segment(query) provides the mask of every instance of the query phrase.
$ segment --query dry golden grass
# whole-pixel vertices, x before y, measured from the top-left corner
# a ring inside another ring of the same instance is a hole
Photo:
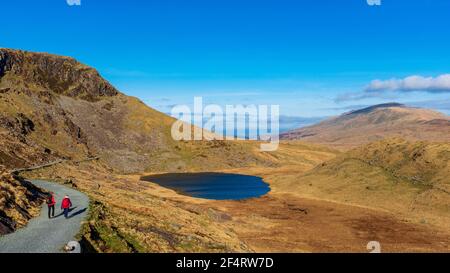
[[[252,250],[243,243],[233,231],[223,226],[216,218],[216,211],[202,206],[209,201],[196,200],[192,202],[190,198],[183,196],[174,196],[173,192],[139,180],[140,176],[111,174],[100,165],[89,163],[83,163],[77,166],[66,164],[26,174],[30,177],[42,178],[63,183],[68,179],[72,179],[78,189],[88,194],[92,200],[90,221],[85,225],[83,232],[83,242],[101,252],[248,252]]]
[[[423,215],[409,214],[411,197],[417,193],[414,187],[403,182],[392,185],[392,179],[379,169],[362,163],[343,160],[348,156],[323,147],[296,142],[281,144],[279,151],[263,155],[274,161],[274,167],[223,168],[210,170],[262,176],[270,184],[272,191],[265,197],[243,201],[215,201],[192,198],[161,187],[155,184],[141,181],[139,175],[118,175],[106,171],[104,166],[85,163],[75,166],[70,165],[57,166],[27,175],[58,181],[73,179],[78,187],[89,194],[94,201],[91,219],[84,231],[84,239],[98,251],[109,252],[326,252],[366,252],[367,241],[378,240],[382,242],[384,252],[425,252],[448,251],[450,235],[447,229],[437,226],[433,220],[447,221],[445,217],[433,210],[423,210]],[[327,166],[335,166],[336,162],[340,164],[326,171],[320,171]],[[367,189],[368,182],[363,179],[375,178]]]
[[[285,181],[276,182],[279,191],[293,193],[303,197],[336,201],[342,203],[378,209],[398,214],[402,217],[418,222],[428,223],[441,227],[449,229],[450,225],[450,201],[448,188],[450,183],[449,177],[450,165],[450,144],[417,142],[413,143],[398,139],[392,139],[370,144],[345,153],[330,161],[322,164],[309,172],[295,175]]]
[[[76,187],[89,195],[93,201],[91,219],[84,229],[84,240],[99,251],[106,252],[250,252],[254,250],[246,244],[226,222],[231,221],[231,217],[217,208],[217,201],[197,199],[181,195],[148,182],[140,181],[140,175],[123,175],[112,173],[102,162],[96,163],[79,163],[78,164],[66,163],[40,170],[24,173],[27,177],[45,179],[62,183],[69,180],[75,181]],[[335,156],[335,152],[327,148],[316,147],[299,143],[283,143],[277,153],[263,153],[259,155],[273,162],[274,166],[288,162],[292,164],[297,160],[299,168],[310,169],[318,163]],[[223,168],[210,170],[247,173],[264,171],[279,170],[275,167],[258,167],[256,163],[254,168],[247,169],[243,168],[237,169]],[[233,145],[242,145],[247,150],[259,153],[257,143],[239,142]]]

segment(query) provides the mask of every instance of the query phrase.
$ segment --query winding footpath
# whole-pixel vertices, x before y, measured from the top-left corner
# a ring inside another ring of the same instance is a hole
[[[63,247],[69,242],[73,240],[80,230],[82,223],[87,217],[89,205],[89,199],[85,194],[70,188],[54,183],[43,181],[32,181],[33,185],[54,193],[57,203],[55,209],[55,218],[48,219],[47,205],[44,202],[40,215],[29,222],[27,226],[13,233],[0,238],[0,253],[58,253],[63,251]],[[72,199],[73,207],[68,219],[65,219],[60,209],[62,199],[66,194]]]

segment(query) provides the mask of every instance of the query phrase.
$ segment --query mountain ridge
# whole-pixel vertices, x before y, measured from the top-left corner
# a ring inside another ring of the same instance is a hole
[[[0,131],[1,138],[0,163],[10,168],[21,168],[53,161],[59,159],[80,160],[94,156],[99,158],[110,167],[120,172],[129,173],[147,171],[182,171],[189,168],[200,169],[209,167],[224,168],[249,164],[274,164],[255,152],[253,146],[234,141],[191,142],[175,141],[171,136],[171,128],[175,119],[149,107],[137,98],[127,96],[116,89],[94,69],[80,63],[72,58],[43,53],[36,53],[7,49],[0,49]]]
[[[367,113],[380,108],[388,108],[397,107],[402,108],[407,106],[404,104],[392,102],[390,103],[386,103],[370,106],[360,109],[350,111],[347,113],[342,114],[345,115],[351,115]]]
[[[310,126],[293,130],[286,133],[281,134],[281,138],[287,140],[301,140],[328,145],[335,145],[345,149],[351,148],[374,141],[390,137],[400,137],[410,140],[425,140],[441,142],[450,141],[450,117],[442,113],[424,108],[411,107],[397,103],[390,103],[372,106],[348,112],[336,117],[332,117],[317,124]]]
[[[51,90],[56,93],[72,97],[76,97],[90,101],[96,101],[105,96],[111,97],[120,93],[107,81],[102,78],[98,71],[77,61],[73,58],[43,53],[37,53],[25,51],[0,48],[0,76],[1,80],[0,85],[3,89],[14,87],[15,88],[34,88],[46,90]]]

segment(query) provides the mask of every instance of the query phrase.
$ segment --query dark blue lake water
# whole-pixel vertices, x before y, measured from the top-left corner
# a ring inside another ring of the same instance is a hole
[[[152,182],[164,187],[172,189],[182,194],[194,197],[207,199],[220,200],[239,200],[258,197],[264,195],[270,191],[269,185],[263,181],[261,177],[235,174],[213,173],[173,173],[171,174],[154,175],[150,176],[142,177],[142,180]]]

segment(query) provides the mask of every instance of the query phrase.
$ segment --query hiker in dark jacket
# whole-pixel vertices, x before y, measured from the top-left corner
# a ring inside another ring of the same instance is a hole
[[[54,195],[53,191],[52,193],[51,191],[48,197],[47,198],[47,202],[46,200],[48,207],[48,218],[50,219],[54,217],[55,211],[55,207],[56,203]]]
[[[69,196],[66,195],[63,200],[61,205],[61,209],[64,210],[64,215],[67,220],[69,212],[69,211],[72,206],[72,203],[69,197]]]

